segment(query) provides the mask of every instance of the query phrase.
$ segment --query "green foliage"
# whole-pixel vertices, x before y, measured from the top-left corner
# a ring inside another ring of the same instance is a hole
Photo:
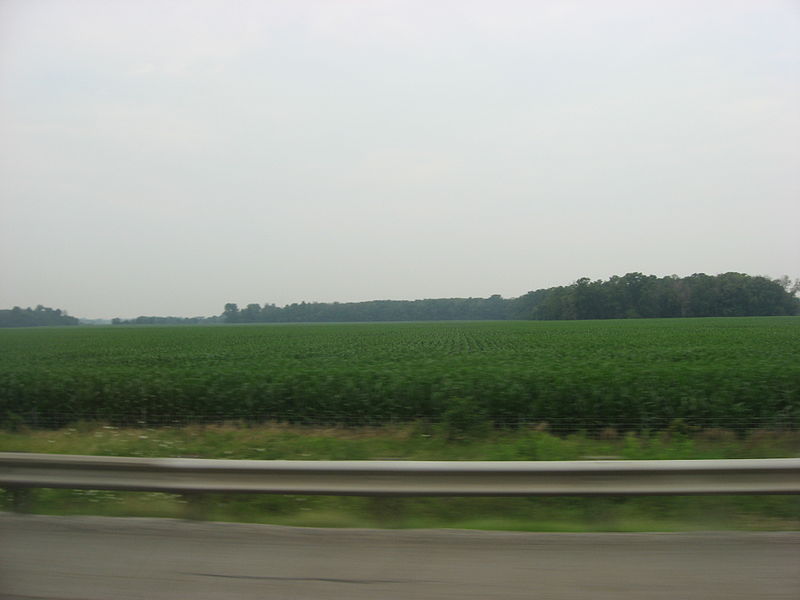
[[[53,309],[39,305],[35,309],[27,308],[23,309],[17,306],[7,310],[0,310],[0,327],[24,327],[78,325],[80,321],[76,318],[70,316],[60,309]]]
[[[418,321],[531,319],[547,320],[699,317],[722,316],[772,316],[800,314],[800,300],[795,296],[800,283],[792,283],[786,276],[778,280],[732,272],[711,276],[701,273],[681,278],[676,276],[658,277],[635,272],[620,276],[613,276],[606,281],[581,278],[571,285],[535,290],[517,298],[505,299],[496,294],[487,298],[446,298],[406,301],[388,300],[342,303],[301,302],[279,307],[273,304],[251,303],[241,310],[235,303],[227,303],[219,319],[227,323]],[[155,317],[141,317],[124,323],[156,323]]]
[[[615,275],[606,281],[581,278],[573,284],[530,293],[518,300],[527,308],[526,318],[550,320],[581,319],[707,317],[794,315],[800,314],[800,300],[796,297],[787,277],[774,281],[764,277],[730,272],[713,276],[700,273],[681,278],[673,276],[659,278],[638,273],[629,273],[621,277]]]
[[[599,437],[577,434],[561,437],[530,429],[492,431],[489,435],[453,442],[445,433],[418,424],[377,428],[315,428],[271,424],[251,427],[240,424],[170,428],[120,429],[106,425],[82,423],[57,431],[0,432],[0,451],[37,452],[115,456],[190,457],[241,459],[369,460],[570,460],[613,456],[626,459],[732,458],[783,457],[797,455],[800,432],[774,432],[756,431],[740,436],[728,430],[709,430],[694,434],[664,433],[648,436],[629,434],[620,437],[608,429]],[[800,524],[800,504],[795,496],[746,496],[602,498],[553,497],[509,498],[380,498],[237,494],[211,494],[201,497],[195,510],[207,519],[274,523],[287,525],[349,527],[448,527],[542,531],[601,531],[727,529],[797,529]],[[28,509],[38,513],[181,517],[187,515],[187,498],[164,493],[42,489],[32,491]],[[13,497],[0,495],[0,510],[10,510]]]
[[[482,406],[473,398],[454,397],[448,400],[441,418],[441,428],[447,438],[451,440],[460,440],[483,436],[489,433],[490,425],[486,412]]]
[[[101,420],[113,425],[162,425],[240,420],[252,423],[273,421],[361,426],[397,422],[445,423],[454,437],[476,434],[478,421],[500,427],[547,423],[552,432],[661,431],[671,427],[675,435],[705,428],[797,427],[800,420],[800,319],[791,317],[760,318],[659,319],[551,322],[466,322],[328,325],[270,325],[8,329],[0,331],[0,426],[56,427],[82,420]]]

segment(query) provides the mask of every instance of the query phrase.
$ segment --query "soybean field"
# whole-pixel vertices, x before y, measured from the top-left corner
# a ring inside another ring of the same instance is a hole
[[[719,427],[731,429],[796,428],[800,423],[800,317],[761,317],[584,321],[536,321],[185,326],[56,327],[0,330],[0,427],[58,427],[85,420],[153,426],[225,421],[306,423],[355,426],[414,421],[502,427],[541,426],[557,432],[615,430],[630,431]]]

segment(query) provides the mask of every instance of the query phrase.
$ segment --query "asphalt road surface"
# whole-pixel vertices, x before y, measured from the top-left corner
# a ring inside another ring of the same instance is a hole
[[[316,599],[546,599],[587,598],[598,600],[626,598],[647,599],[800,599],[800,533],[596,534],[549,534],[430,530],[344,530],[125,518],[24,516],[0,513],[0,596],[3,600]]]

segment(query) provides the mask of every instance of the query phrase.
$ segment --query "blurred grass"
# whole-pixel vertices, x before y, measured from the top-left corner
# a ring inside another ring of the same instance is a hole
[[[529,428],[512,430],[489,430],[457,440],[437,426],[424,423],[378,427],[321,427],[278,424],[251,425],[233,422],[220,425],[191,425],[183,427],[135,428],[119,428],[104,424],[84,422],[58,430],[38,430],[0,431],[0,451],[7,451],[116,456],[219,458],[234,459],[387,460],[574,460],[600,456],[614,456],[624,459],[762,458],[800,456],[800,431],[755,430],[740,434],[722,429],[693,431],[680,428],[647,434],[621,433],[609,428],[595,436],[579,433],[567,436],[556,436],[548,432],[546,424]]]
[[[272,425],[248,426],[236,423],[175,428],[122,429],[97,423],[82,423],[60,430],[0,431],[0,451],[119,456],[224,458],[231,459],[381,460],[575,460],[596,457],[628,459],[766,458],[800,456],[800,431],[754,431],[741,435],[718,428],[691,433],[678,430],[642,435],[620,435],[610,428],[598,436],[579,434],[561,437],[550,434],[544,426],[516,431],[489,430],[457,441],[435,426],[420,424],[374,428],[331,428]],[[207,494],[202,500],[205,519],[300,526],[410,528],[464,528],[533,531],[685,531],[709,529],[772,530],[800,529],[800,498],[792,496],[618,497],[586,498],[568,497],[492,498],[379,498],[306,496],[234,495]],[[187,503],[181,496],[159,493],[45,489],[35,493],[31,511],[43,514],[178,517],[186,515]],[[3,497],[0,507],[9,511],[10,499]]]

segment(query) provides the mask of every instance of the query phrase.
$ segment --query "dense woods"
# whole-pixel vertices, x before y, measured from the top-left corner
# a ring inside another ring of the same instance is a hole
[[[228,323],[269,322],[325,322],[530,319],[549,320],[731,316],[780,316],[800,314],[800,301],[795,295],[798,285],[785,278],[781,280],[732,272],[713,276],[700,273],[681,278],[676,276],[661,277],[632,273],[603,280],[580,279],[571,285],[535,290],[517,298],[505,299],[496,294],[488,298],[459,298],[404,301],[390,300],[344,303],[296,303],[285,306],[250,304],[243,308],[231,303],[226,305],[221,319]]]
[[[232,323],[259,322],[348,322],[371,321],[414,321],[437,320],[502,320],[514,318],[509,310],[509,301],[495,295],[487,299],[474,298],[429,299],[408,301],[386,300],[346,303],[293,303],[282,308],[269,303],[262,307],[257,304],[248,304],[245,308],[239,309],[236,304],[227,304],[222,316],[225,322]]]
[[[793,286],[787,278],[776,280],[733,272],[712,276],[701,273],[682,278],[672,276],[659,278],[632,272],[621,277],[615,276],[606,281],[591,281],[584,277],[571,285],[532,292],[522,298],[524,305],[531,310],[527,318],[550,320],[577,319],[701,317],[765,316],[796,315],[800,306],[800,300],[793,295],[797,290],[797,282]]]
[[[785,276],[778,280],[732,272],[712,276],[701,273],[682,278],[677,276],[657,277],[636,272],[603,280],[579,279],[571,285],[539,289],[516,298],[505,299],[498,295],[482,298],[450,298],[411,300],[381,300],[342,303],[300,302],[280,307],[270,303],[251,303],[242,308],[233,303],[226,304],[222,315],[207,317],[174,317],[142,316],[131,319],[112,319],[113,325],[191,325],[225,323],[336,322],[488,320],[552,320],[737,316],[788,316],[800,314],[800,280],[792,282]],[[0,310],[0,327],[76,325],[80,322],[61,310],[38,306],[34,309],[15,307],[10,310]]]
[[[69,316],[65,312],[60,309],[53,309],[39,305],[35,309],[27,308],[23,309],[17,306],[9,310],[0,310],[0,327],[19,327],[42,326],[76,325],[80,322],[77,318]]]

